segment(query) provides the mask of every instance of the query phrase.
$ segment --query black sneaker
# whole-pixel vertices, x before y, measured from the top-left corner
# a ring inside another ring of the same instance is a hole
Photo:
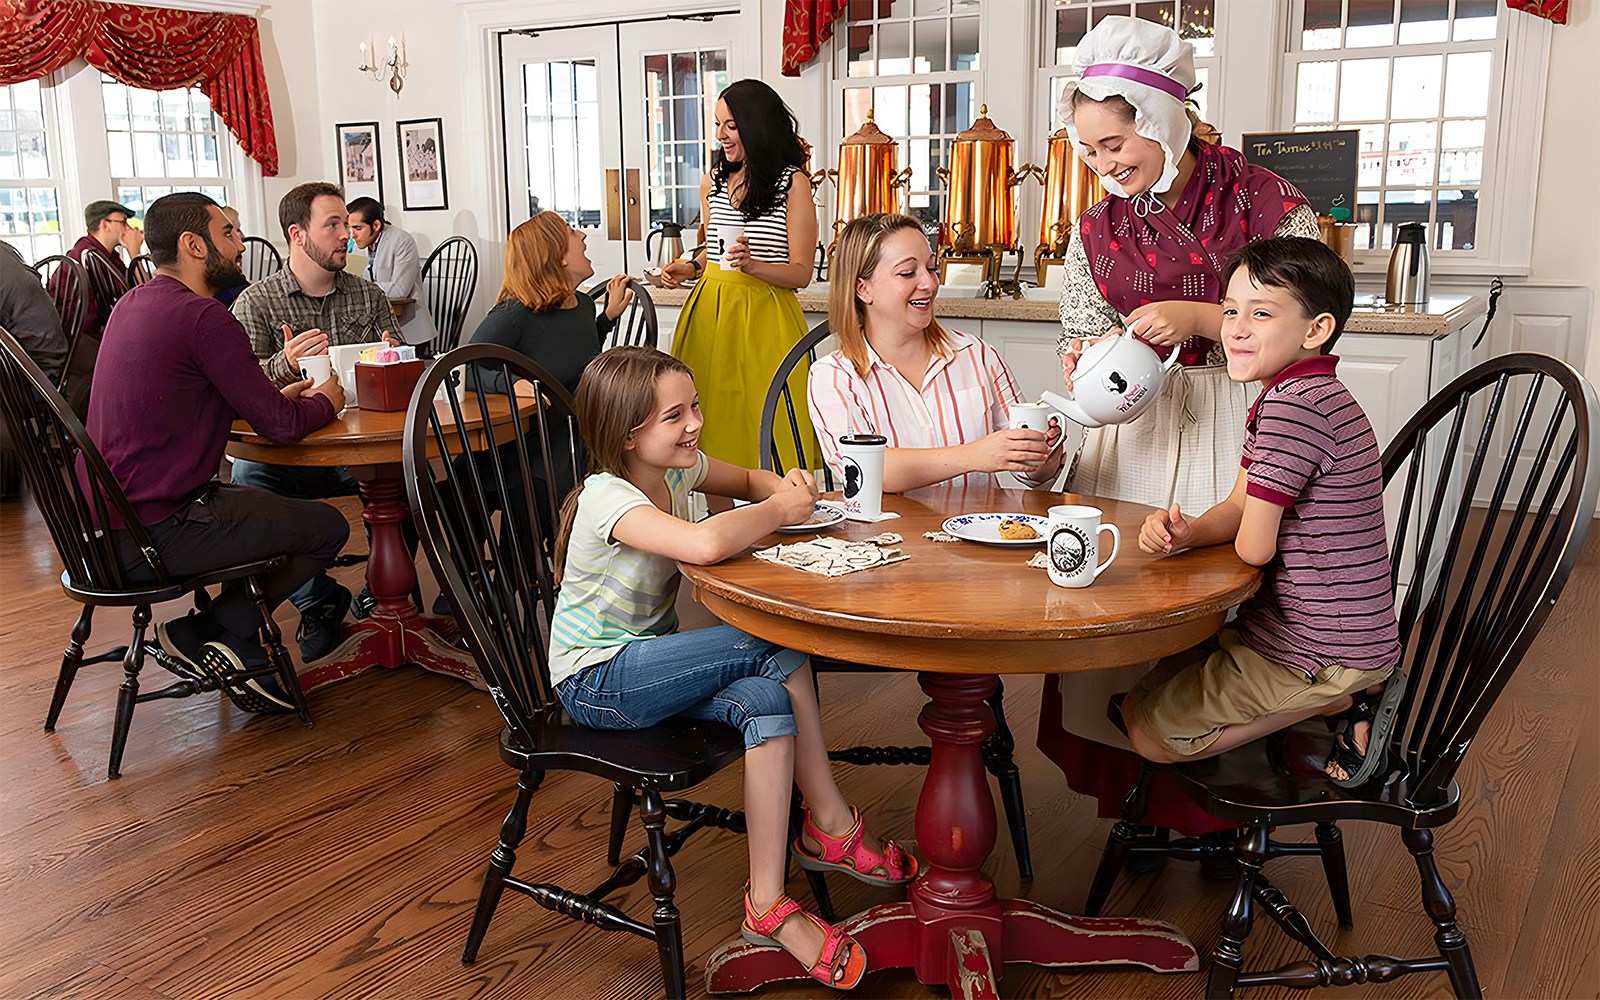
[[[350,591],[341,585],[330,582],[330,587],[317,604],[303,610],[296,636],[302,661],[308,663],[328,655],[338,643],[342,622],[352,603]]]
[[[377,602],[368,585],[364,585],[353,601],[352,614],[356,620],[363,620],[370,616]]]
[[[294,701],[283,689],[275,673],[235,680],[244,671],[266,666],[269,662],[264,651],[257,645],[243,650],[243,654],[228,644],[220,641],[205,643],[200,661],[200,668],[205,674],[218,680],[222,690],[236,706],[248,712],[264,714],[280,714],[297,712]]]
[[[195,681],[205,676],[200,664],[205,640],[196,627],[197,614],[191,612],[188,616],[159,623],[155,627],[158,650],[157,663],[179,675]]]

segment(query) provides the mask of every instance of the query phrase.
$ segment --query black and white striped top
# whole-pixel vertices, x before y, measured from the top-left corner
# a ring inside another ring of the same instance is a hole
[[[710,260],[720,261],[726,249],[722,244],[719,227],[725,225],[742,226],[749,244],[751,257],[755,260],[771,263],[789,264],[789,242],[786,217],[786,197],[798,169],[792,166],[786,168],[777,185],[781,195],[775,208],[753,220],[746,220],[740,211],[730,203],[725,186],[715,186],[709,196],[709,224],[707,230],[707,250]]]

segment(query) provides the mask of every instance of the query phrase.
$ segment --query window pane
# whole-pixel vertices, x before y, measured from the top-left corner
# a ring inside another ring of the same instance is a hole
[[[872,44],[875,28],[871,22],[873,7],[871,0],[865,2],[851,1],[844,32],[846,38],[845,55],[848,77],[872,77],[875,71],[872,52]],[[863,17],[867,23],[859,23]]]
[[[1374,250],[1377,245],[1377,219],[1379,208],[1379,196],[1377,191],[1362,189],[1357,190],[1357,206],[1355,218],[1356,230],[1354,236],[1354,249],[1363,250]]]
[[[909,117],[906,135],[930,135],[940,131],[939,111],[941,90],[935,85],[912,85],[909,89]]]
[[[120,85],[102,85],[102,101],[106,118],[106,126],[108,130],[125,129],[129,128],[126,89]]]
[[[976,118],[977,110],[976,94],[973,85],[969,83],[945,84],[944,105],[945,125],[944,132],[952,136],[970,127]]]
[[[190,134],[178,134],[165,137],[164,148],[166,159],[166,176],[196,176],[192,151]]]
[[[1299,63],[1297,70],[1295,121],[1305,123],[1335,121],[1336,85],[1338,64],[1332,61]]]
[[[1453,40],[1458,41],[1490,39],[1496,37],[1499,10],[1502,4],[1496,0],[1456,0],[1455,17],[1453,31]]]
[[[1072,65],[1076,47],[1088,30],[1088,11],[1082,4],[1060,7],[1061,0],[1057,0],[1058,7],[1055,12],[1054,64],[1059,66]]]
[[[671,55],[672,75],[672,92],[674,96],[694,96],[699,94],[698,61],[696,53],[675,53]]]
[[[1305,0],[1304,7],[1301,48],[1305,50],[1319,50],[1339,48],[1343,10],[1342,0]]]
[[[1476,185],[1481,184],[1485,122],[1481,120],[1445,121],[1442,126],[1440,165],[1440,182],[1444,184]]]
[[[135,175],[130,132],[108,132],[107,137],[109,146],[111,174],[117,177],[126,177]]]
[[[878,75],[905,75],[911,72],[910,53],[910,30],[911,26],[909,22],[887,22],[879,25],[878,36]]]
[[[18,154],[16,133],[11,132],[0,132],[0,179],[12,180],[19,179],[21,175],[20,158]]]
[[[1207,58],[1215,55],[1215,40],[1214,15],[1212,0],[1181,0],[1178,30],[1181,36],[1192,43],[1196,58]]]
[[[1383,220],[1379,241],[1380,248],[1388,249],[1393,246],[1395,232],[1399,225],[1411,222],[1429,223],[1433,206],[1432,191],[1420,191],[1402,190],[1386,192],[1382,204]]]
[[[1390,124],[1385,186],[1422,186],[1431,187],[1434,183],[1434,171],[1436,150],[1435,137],[1437,125],[1432,122],[1396,122]]]
[[[1347,32],[1345,46],[1351,48],[1389,45],[1394,43],[1394,0],[1349,0]]]
[[[1103,4],[1095,7],[1092,13],[1093,20],[1091,26],[1097,24],[1106,17],[1114,15],[1125,16],[1133,16],[1133,8],[1131,4],[1125,3],[1114,3],[1110,4]]]
[[[1399,44],[1433,43],[1447,40],[1449,21],[1449,0],[1400,0],[1400,19]]]
[[[950,11],[950,0],[916,0],[914,10],[917,17],[940,16],[947,15]]]
[[[1383,123],[1361,126],[1359,144],[1358,187],[1376,187],[1382,183],[1382,172],[1386,146],[1385,141],[1387,127]]]
[[[1444,107],[1444,115],[1451,117],[1473,117],[1487,115],[1492,59],[1491,52],[1450,53],[1448,59]]]
[[[960,71],[976,71],[980,69],[979,41],[979,19],[975,17],[957,17],[950,20],[951,37],[950,41],[952,69]]]
[[[923,20],[914,23],[914,73],[941,72],[945,70],[946,27],[947,22],[943,20]]]
[[[857,131],[865,121],[867,113],[872,108],[872,89],[865,87],[846,88],[843,93],[844,101],[843,118],[843,134],[847,136]]]
[[[907,135],[909,131],[908,127],[907,108],[908,95],[906,86],[881,86],[873,88],[873,106],[875,110],[875,121],[882,130],[891,136],[897,137]]]
[[[55,188],[41,187],[29,188],[29,207],[33,232],[59,232],[61,227]]]
[[[1339,119],[1343,121],[1380,120],[1385,117],[1389,70],[1389,60],[1385,59],[1344,60],[1341,74]]]
[[[1177,29],[1174,24],[1175,14],[1175,3],[1171,0],[1144,0],[1135,4],[1135,16],[1141,19],[1153,22],[1169,28]]]
[[[160,134],[156,132],[138,132],[133,134],[135,174],[139,176],[156,177],[165,176],[165,161]]]
[[[1393,99],[1390,118],[1411,118],[1432,117],[1438,115],[1442,58],[1436,55],[1395,58],[1394,63]]]
[[[1475,250],[1475,234],[1478,209],[1477,191],[1473,190],[1440,190],[1436,205],[1436,219],[1432,245],[1435,250]]]
[[[664,53],[644,56],[645,92],[647,100],[666,96],[669,88],[668,75],[668,58]],[[529,101],[532,102],[532,94]]]

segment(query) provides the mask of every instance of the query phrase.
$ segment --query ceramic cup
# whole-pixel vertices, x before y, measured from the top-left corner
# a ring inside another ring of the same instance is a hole
[[[716,227],[716,231],[722,247],[722,262],[726,264],[727,251],[744,235],[744,229],[743,225],[723,224]]]
[[[877,520],[882,514],[882,490],[884,457],[887,441],[886,437],[880,435],[861,434],[841,436],[839,441],[842,458],[843,484],[843,506],[847,515],[858,519]]]
[[[1116,525],[1102,522],[1102,511],[1095,507],[1075,505],[1058,505],[1048,509],[1048,572],[1051,582],[1059,586],[1073,588],[1088,587],[1116,558],[1120,545],[1120,533]],[[1101,532],[1110,532],[1113,540],[1111,552],[1102,564],[1099,560],[1098,539]]]
[[[1024,403],[1014,403],[1009,408],[1010,415],[1008,426],[1014,429],[1027,429],[1049,434],[1049,421],[1052,417],[1056,419],[1059,427],[1064,428],[1066,423],[1065,417],[1053,407],[1044,404]]]
[[[311,379],[313,386],[320,385],[325,382],[331,377],[333,369],[331,359],[327,354],[302,356],[298,362],[301,371],[302,377]]]

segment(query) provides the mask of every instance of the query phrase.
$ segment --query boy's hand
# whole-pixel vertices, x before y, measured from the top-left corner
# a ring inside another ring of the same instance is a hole
[[[1184,548],[1193,534],[1192,525],[1184,518],[1178,504],[1174,503],[1170,509],[1158,511],[1148,516],[1142,525],[1139,541],[1141,550],[1151,553],[1170,553],[1176,548]]]

